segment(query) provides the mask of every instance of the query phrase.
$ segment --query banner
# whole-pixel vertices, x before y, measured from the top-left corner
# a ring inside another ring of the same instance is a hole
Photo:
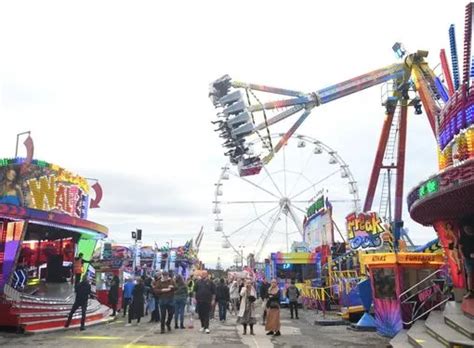
[[[365,250],[378,249],[383,246],[383,241],[382,234],[389,231],[376,212],[357,213],[350,213],[346,218],[346,222],[347,234],[349,245],[352,250]]]
[[[89,199],[89,186],[86,179],[71,173],[60,167],[42,161],[34,160],[30,163],[26,163],[24,159],[17,158],[12,160],[6,159],[0,159],[0,203],[10,205],[30,208],[39,210],[63,213],[77,218],[86,219],[87,215]]]

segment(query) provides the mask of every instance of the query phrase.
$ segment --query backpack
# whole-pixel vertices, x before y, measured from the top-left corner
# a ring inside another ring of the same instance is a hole
[[[297,300],[299,296],[299,290],[295,287],[297,286],[290,286],[287,291],[287,296],[289,300],[289,301],[294,302],[292,301],[297,301]]]

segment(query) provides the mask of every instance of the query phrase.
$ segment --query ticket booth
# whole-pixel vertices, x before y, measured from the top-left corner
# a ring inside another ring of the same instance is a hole
[[[378,253],[362,255],[363,263],[367,266],[372,288],[376,327],[379,334],[390,337],[394,336],[404,327],[408,327],[416,320],[424,317],[431,311],[441,306],[447,299],[445,292],[445,281],[444,258],[443,254],[421,253],[404,253]]]

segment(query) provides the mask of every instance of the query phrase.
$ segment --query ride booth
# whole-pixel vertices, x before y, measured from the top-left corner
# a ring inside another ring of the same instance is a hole
[[[305,282],[316,278],[316,254],[308,252],[297,252],[287,253],[278,252],[274,253],[271,253],[271,269],[272,273],[270,278],[278,279],[281,292],[280,304],[288,304],[288,300],[284,295],[284,294],[292,279],[296,280],[296,285],[301,292],[301,290]]]
[[[72,264],[75,256],[82,252],[84,261],[83,274],[87,272],[92,254],[98,240],[105,237],[109,231],[106,227],[86,219],[89,207],[89,186],[87,180],[60,167],[43,161],[16,159],[0,159],[0,202],[0,314],[0,326],[13,327],[22,332],[43,332],[64,326],[65,319],[74,299]],[[93,300],[88,308],[86,323],[98,323],[108,316],[108,310]],[[73,317],[71,327],[78,327],[80,312]]]
[[[361,256],[363,264],[367,266],[372,289],[376,331],[383,336],[393,337],[404,327],[408,327],[416,320],[425,317],[430,311],[439,307],[448,300],[444,292],[445,284],[444,254],[413,253],[403,252],[401,253],[380,253],[366,254]]]

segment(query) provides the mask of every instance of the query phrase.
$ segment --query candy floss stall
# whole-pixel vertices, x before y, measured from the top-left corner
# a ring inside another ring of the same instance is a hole
[[[0,326],[16,327],[21,331],[29,332],[50,331],[64,326],[65,318],[71,307],[74,296],[72,268],[73,258],[82,252],[84,261],[90,260],[97,241],[107,236],[108,228],[87,219],[88,209],[97,207],[101,197],[101,189],[97,183],[92,187],[95,192],[95,199],[89,200],[90,187],[87,180],[56,165],[37,160],[15,159],[0,159],[0,314]],[[96,301],[91,300],[88,307],[86,323],[95,323],[103,321],[109,316],[109,309]],[[80,318],[76,315],[73,319],[71,327],[77,326]],[[84,263],[83,273],[88,272],[89,264]]]

